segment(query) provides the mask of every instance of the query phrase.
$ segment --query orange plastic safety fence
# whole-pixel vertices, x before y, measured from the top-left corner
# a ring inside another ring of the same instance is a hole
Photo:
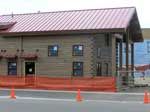
[[[0,87],[21,87],[25,86],[25,80],[24,82],[25,78],[24,77],[14,76],[0,76]]]
[[[116,79],[113,77],[108,77],[90,78],[56,78],[44,77],[36,76],[37,77],[30,76],[26,77],[10,76],[0,76],[0,87],[7,87],[24,88],[42,89],[59,90],[75,90],[79,89],[87,91],[106,91],[115,92],[116,90]]]

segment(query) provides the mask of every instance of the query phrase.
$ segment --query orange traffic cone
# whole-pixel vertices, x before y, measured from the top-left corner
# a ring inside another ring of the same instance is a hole
[[[10,97],[10,99],[16,99],[14,88],[11,88]]]
[[[148,104],[149,103],[148,98],[148,91],[146,89],[144,96],[144,104]]]
[[[78,89],[78,91],[76,99],[79,103],[80,102],[82,101],[82,97],[80,93],[80,89]]]

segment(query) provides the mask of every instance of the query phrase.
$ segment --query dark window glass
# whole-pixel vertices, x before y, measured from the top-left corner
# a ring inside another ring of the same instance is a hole
[[[26,76],[30,75],[34,75],[35,73],[35,62],[25,62],[25,74]]]
[[[101,63],[97,63],[97,76],[101,76],[102,74],[102,68]]]
[[[73,62],[73,76],[83,76],[83,62]]]
[[[48,47],[48,56],[58,56],[58,45],[52,45]]]
[[[17,75],[17,63],[15,62],[8,62],[8,75]]]
[[[105,34],[105,40],[106,46],[109,46],[109,40],[110,34]]]
[[[105,75],[108,76],[108,63],[105,63]]]
[[[83,45],[74,45],[73,48],[73,56],[83,56]]]

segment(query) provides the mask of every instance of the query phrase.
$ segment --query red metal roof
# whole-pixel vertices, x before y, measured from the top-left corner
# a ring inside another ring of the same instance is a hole
[[[0,31],[1,33],[4,32],[8,33],[25,32],[36,32],[55,31],[59,31],[82,30],[101,29],[116,29],[127,28],[131,19],[136,11],[137,10],[133,7],[125,7],[121,8],[115,8],[97,9],[81,10],[65,11],[51,12],[24,14],[3,15],[0,16],[0,22],[18,22],[8,30],[4,31]]]
[[[137,66],[134,68],[138,71],[147,71],[145,70],[150,69],[150,65],[144,65],[140,66]]]

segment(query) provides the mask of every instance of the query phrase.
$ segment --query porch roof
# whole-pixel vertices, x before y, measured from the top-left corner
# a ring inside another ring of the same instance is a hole
[[[17,55],[15,54],[7,54],[3,55],[3,58],[9,59],[13,59],[17,58]]]
[[[36,54],[31,54],[27,53],[29,54],[25,53],[27,54],[22,54],[21,53],[20,58],[27,59],[37,59],[38,57],[38,55]]]

